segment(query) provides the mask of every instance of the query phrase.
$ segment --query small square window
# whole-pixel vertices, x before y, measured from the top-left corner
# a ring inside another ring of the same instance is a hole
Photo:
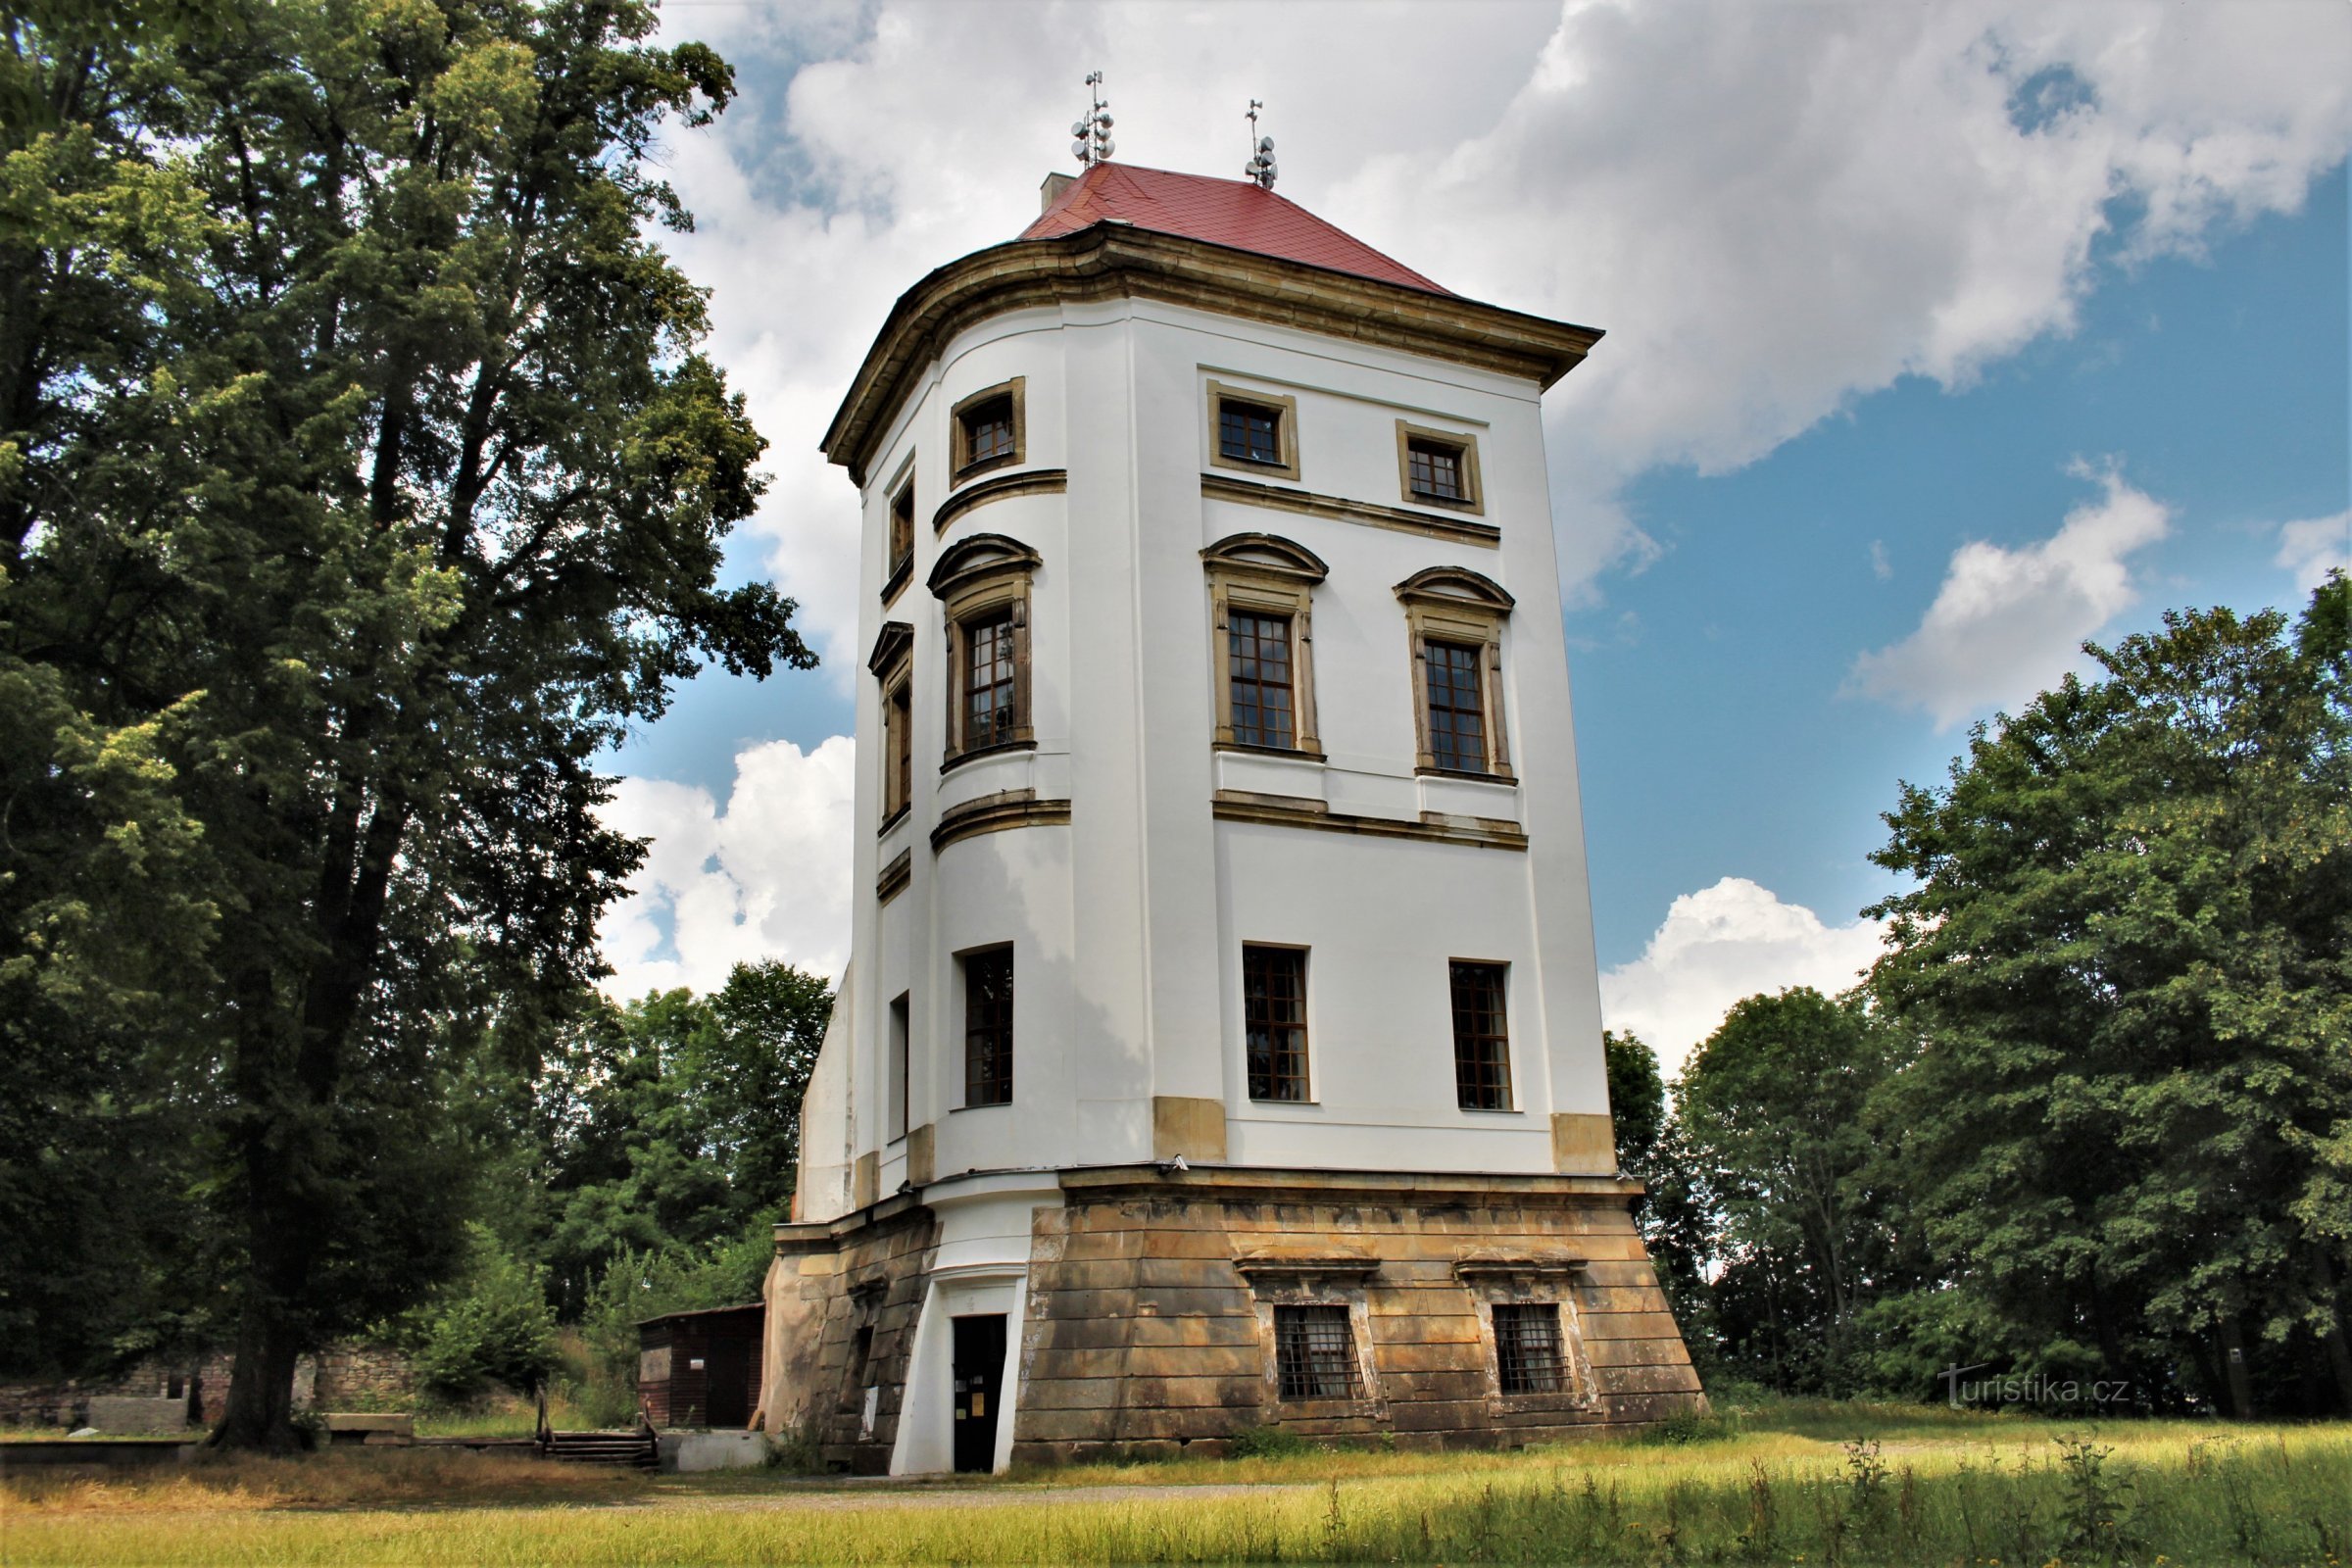
[[[1417,438],[1408,442],[1408,475],[1411,492],[1417,498],[1453,502],[1465,499],[1462,481],[1462,454],[1459,448]]]
[[[1291,948],[1246,946],[1243,951],[1244,1014],[1248,1088],[1251,1100],[1304,1102],[1308,1099],[1304,951]]]
[[[1254,389],[1235,388],[1213,380],[1207,383],[1210,447],[1209,460],[1212,466],[1241,470],[1256,478],[1299,479],[1298,409],[1297,398]]]
[[[1400,480],[1405,501],[1476,514],[1483,514],[1477,444],[1473,435],[1418,426],[1399,419],[1396,428]]]
[[[1013,451],[1012,404],[1009,395],[989,400],[965,412],[962,416],[967,466],[976,466],[1008,457]]]
[[[1272,466],[1283,465],[1282,432],[1283,410],[1228,398],[1220,402],[1219,418],[1220,455],[1235,461]]]
[[[1564,1360],[1557,1303],[1498,1303],[1492,1307],[1499,1390],[1504,1395],[1560,1393],[1564,1387]]]
[[[1504,984],[1506,964],[1453,960],[1449,967],[1458,1102],[1463,1109],[1508,1110],[1512,1107]]]
[[[966,1074],[965,1105],[972,1106],[1011,1104],[1013,1084],[1013,1007],[1014,970],[1012,950],[1005,948],[968,955],[962,958],[965,996]]]
[[[974,393],[955,406],[951,415],[951,478],[955,483],[983,470],[1024,461],[1024,400],[1025,378],[1017,377]]]
[[[1361,1391],[1348,1308],[1343,1304],[1275,1305],[1273,1308],[1279,1396],[1284,1399],[1355,1398]]]

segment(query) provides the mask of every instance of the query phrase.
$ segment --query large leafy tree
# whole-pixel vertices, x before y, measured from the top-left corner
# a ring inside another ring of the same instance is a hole
[[[1894,946],[1873,973],[1873,993],[1926,1042],[1922,1055],[1888,1092],[1883,1114],[1935,1250],[1996,1343],[1978,1348],[2049,1370],[2132,1380],[2155,1403],[2199,1393],[2242,1414],[2332,1386],[2337,1408],[2352,1408],[2344,1283],[2352,1252],[2352,590],[2340,574],[2319,589],[2301,614],[2168,613],[2161,631],[2091,651],[2102,675],[2066,683],[1977,734],[1941,788],[1904,788],[1880,863],[1915,881],[1885,906]]]
[[[1704,1228],[1714,1269],[1708,1301],[1728,1361],[1787,1391],[1851,1392],[1861,1375],[1858,1318],[1905,1266],[1891,1196],[1874,1177],[1879,1169],[1866,1107],[1900,1062],[1893,1036],[1876,1024],[1857,998],[1832,1000],[1806,987],[1744,999],[1692,1054],[1675,1084],[1674,1123],[1662,1143],[1666,1194],[1682,1206],[1689,1228]]]
[[[129,1010],[168,993],[148,1054],[188,1112],[239,1354],[220,1437],[234,1445],[289,1442],[290,1370],[300,1349],[401,1304],[460,1255],[455,1151],[439,1108],[454,1058],[491,1013],[513,1028],[573,997],[597,966],[592,928],[639,852],[599,823],[598,755],[708,660],[757,674],[812,662],[772,590],[716,587],[721,536],[754,509],[760,439],[699,347],[706,306],[651,236],[688,219],[649,165],[660,125],[707,120],[732,93],[726,65],[703,47],[651,48],[652,9],[629,0],[251,0],[188,19],[172,6],[97,29],[74,6],[15,18],[16,85],[41,88],[55,113],[10,156],[12,275],[0,339],[0,612],[10,726],[36,737],[35,758],[111,760],[111,774],[62,786],[57,762],[17,770],[1,983],[58,992],[55,932],[98,931],[117,911],[57,903],[102,842],[122,881],[145,877],[166,891],[104,980]],[[33,190],[50,165],[70,201]]]

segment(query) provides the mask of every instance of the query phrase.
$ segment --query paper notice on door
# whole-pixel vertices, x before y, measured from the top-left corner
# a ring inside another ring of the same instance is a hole
[[[860,1439],[870,1439],[873,1434],[878,1413],[879,1386],[869,1386],[864,1389],[860,1425]]]
[[[970,1416],[975,1419],[984,1417],[986,1413],[985,1405],[986,1394],[981,1391],[974,1391],[970,1396]]]

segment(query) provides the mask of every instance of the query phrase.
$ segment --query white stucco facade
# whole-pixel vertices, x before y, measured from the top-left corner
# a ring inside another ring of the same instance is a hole
[[[1572,712],[1539,398],[1598,334],[1353,280],[1311,311],[1268,307],[1283,289],[1321,289],[1310,267],[1241,275],[1225,250],[1152,240],[1208,284],[1014,287],[994,276],[1041,267],[1016,243],[943,269],[902,300],[827,442],[861,486],[860,635],[875,661],[858,678],[854,955],[806,1104],[793,1245],[919,1205],[933,1229],[887,1463],[900,1473],[950,1467],[950,1323],[962,1314],[1006,1316],[1005,1403],[1018,1401],[1026,1279],[1063,1172],[1120,1166],[1544,1179],[1614,1177]],[[1300,594],[1294,632],[1298,742],[1286,749],[1226,743],[1219,572],[1266,565]],[[1020,578],[1024,659],[1017,742],[955,756],[959,598],[974,571]],[[1433,767],[1416,629],[1458,609],[1484,626],[1491,768]],[[1304,951],[1306,1082],[1299,1098],[1252,1098],[1245,1042],[1243,949],[1253,944]],[[1452,964],[1501,965],[1507,1022],[1508,1104],[1471,1110],[1457,1090]],[[1008,948],[1013,973],[1011,1102],[967,1104],[964,955]],[[959,474],[958,407],[1017,388],[1018,456]],[[1456,443],[1475,477],[1475,506],[1413,494],[1402,461],[1408,432]],[[1282,411],[1285,463],[1236,464],[1219,449],[1219,395]],[[911,716],[909,787],[900,791],[885,712],[903,680]],[[1398,299],[1396,327],[1352,328],[1359,297]],[[893,512],[911,481],[912,564],[895,563]],[[770,1303],[818,1289],[798,1286],[784,1260]]]

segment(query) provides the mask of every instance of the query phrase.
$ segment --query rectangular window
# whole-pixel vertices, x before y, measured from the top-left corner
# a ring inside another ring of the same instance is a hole
[[[1484,650],[1476,646],[1431,640],[1425,646],[1429,745],[1436,768],[1484,773],[1488,767],[1480,665]]]
[[[914,542],[915,507],[914,483],[910,477],[893,496],[890,503],[889,561],[886,576],[894,579],[911,564]]]
[[[964,466],[969,467],[1012,458],[1015,449],[1013,402],[1009,394],[991,398],[963,411],[959,416],[963,440]]]
[[[1458,1102],[1462,1109],[1510,1110],[1512,1105],[1505,1008],[1505,964],[1454,960],[1449,965]]]
[[[1499,1387],[1503,1395],[1561,1393],[1563,1386],[1563,1356],[1557,1304],[1551,1303],[1497,1303],[1492,1309]]]
[[[962,960],[965,995],[965,1104],[972,1106],[1009,1104],[1013,1097],[1013,950],[1004,948],[965,956]]]
[[[1226,398],[1219,403],[1219,446],[1222,457],[1241,462],[1276,466],[1284,464],[1281,436],[1282,409]]]
[[[1233,739],[1238,744],[1289,749],[1295,747],[1291,617],[1234,611],[1229,615],[1230,714]]]
[[[912,726],[910,682],[902,680],[887,692],[884,710],[886,756],[884,778],[884,821],[892,820],[908,806],[911,794],[911,742]]]
[[[1277,1305],[1273,1308],[1279,1396],[1284,1399],[1357,1398],[1360,1385],[1348,1306],[1341,1304]]]
[[[904,993],[890,1003],[889,1044],[891,1124],[889,1136],[894,1140],[906,1136],[909,1125],[910,1088],[910,995]]]
[[[1420,438],[1408,440],[1407,451],[1408,487],[1415,498],[1456,502],[1466,499],[1462,478],[1462,456],[1459,448]]]
[[[1014,617],[1010,607],[964,625],[965,656],[961,750],[970,751],[1011,740],[1017,723]]]
[[[1305,994],[1305,952],[1299,949],[1246,946],[1243,951],[1244,1006],[1248,1088],[1251,1100],[1304,1102],[1308,1097]]]

